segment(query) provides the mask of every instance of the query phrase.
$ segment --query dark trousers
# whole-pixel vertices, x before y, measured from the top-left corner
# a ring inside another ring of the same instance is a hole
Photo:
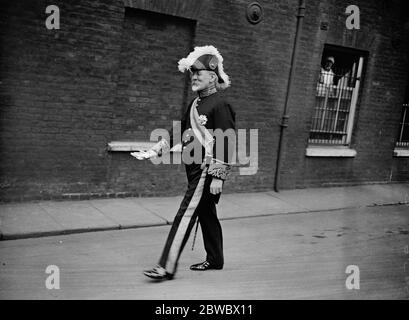
[[[210,184],[212,180],[211,176],[206,176],[202,185],[199,182],[202,175],[202,170],[198,164],[186,165],[186,170],[188,181],[188,187],[174,220],[158,264],[166,269],[168,273],[175,274],[179,258],[188,239],[197,217],[198,217],[202,232],[204,244],[207,255],[206,260],[215,266],[222,267],[224,263],[222,229],[217,216],[216,206],[221,194],[215,196],[210,193]]]

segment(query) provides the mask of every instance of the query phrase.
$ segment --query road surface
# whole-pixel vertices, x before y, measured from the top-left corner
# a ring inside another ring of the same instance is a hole
[[[222,221],[225,251],[225,268],[220,271],[193,272],[189,270],[189,265],[203,260],[204,252],[200,229],[197,237],[194,251],[191,250],[192,236],[183,252],[175,280],[154,283],[142,275],[142,271],[154,265],[158,260],[170,226],[153,227],[5,241],[0,241],[0,299],[201,299],[255,299],[409,299],[409,205],[398,205],[353,209],[278,215]],[[59,271],[59,289],[47,289],[46,282],[50,283],[51,275],[55,281],[51,284],[57,285],[55,268],[46,274],[47,266],[57,266]]]

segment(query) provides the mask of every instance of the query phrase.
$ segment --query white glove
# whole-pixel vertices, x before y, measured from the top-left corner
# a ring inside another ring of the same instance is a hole
[[[158,155],[155,151],[151,150],[145,151],[139,150],[141,151],[136,151],[129,154],[139,160],[143,160],[152,158],[157,156]]]

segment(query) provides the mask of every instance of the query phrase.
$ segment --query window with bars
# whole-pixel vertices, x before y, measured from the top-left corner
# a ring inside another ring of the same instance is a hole
[[[396,143],[396,147],[403,148],[409,148],[409,102],[403,104],[402,116],[400,126],[399,134],[398,139]]]
[[[339,145],[348,146],[351,141],[352,131],[356,106],[362,74],[364,61],[364,55],[360,52],[349,49],[327,45],[324,49],[322,58],[321,69],[317,80],[315,104],[311,128],[309,138],[309,145]]]
[[[407,83],[406,90],[406,94],[404,102],[402,106],[402,114],[401,121],[399,127],[398,137],[396,143],[396,148],[409,149],[409,78]]]

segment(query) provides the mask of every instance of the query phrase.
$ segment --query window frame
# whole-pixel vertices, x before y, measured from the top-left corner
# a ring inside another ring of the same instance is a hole
[[[409,102],[407,102],[402,104],[402,116],[401,120],[399,124],[399,131],[394,150],[393,155],[396,157],[409,157],[409,140],[407,141],[402,141],[403,132],[405,128],[406,125],[409,131]]]
[[[360,50],[326,44],[322,52],[321,59],[333,52],[340,54],[348,54],[350,59],[356,58],[357,64],[356,76],[354,76],[355,85],[353,86],[351,98],[349,104],[349,110],[346,119],[347,121],[345,130],[346,134],[342,136],[341,141],[334,142],[334,140],[330,138],[326,139],[315,139],[310,136],[314,129],[315,129],[312,124],[309,132],[308,143],[306,151],[306,157],[355,157],[357,153],[351,146],[355,121],[355,117],[364,74],[364,67],[369,53]],[[315,90],[315,101],[313,117],[313,124],[317,107],[317,87]],[[337,105],[335,120],[338,120],[339,110],[339,102],[338,100]],[[336,85],[332,85],[334,89],[339,89],[339,83]],[[324,110],[329,110],[326,105],[327,98],[325,102]],[[333,134],[339,134],[335,129]],[[314,85],[318,86],[318,80]],[[334,128],[338,125],[334,122]]]

